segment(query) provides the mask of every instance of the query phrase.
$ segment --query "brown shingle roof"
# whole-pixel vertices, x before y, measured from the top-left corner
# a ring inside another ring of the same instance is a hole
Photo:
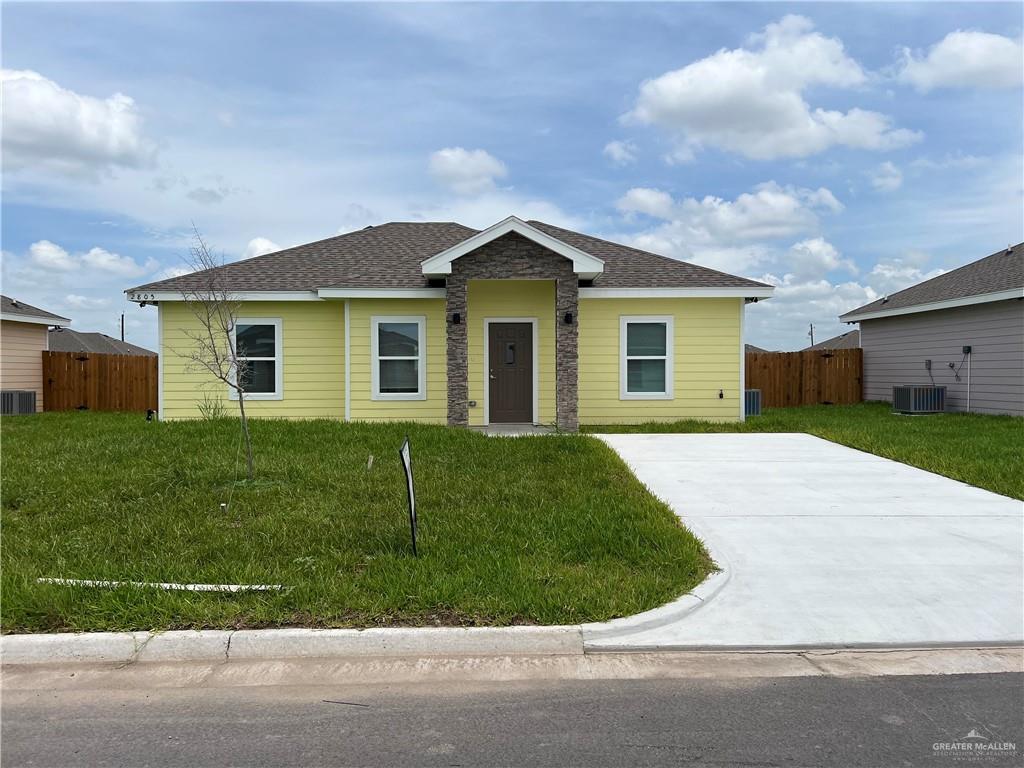
[[[852,330],[829,339],[817,343],[807,347],[803,351],[837,349],[854,349],[860,347],[860,330]]]
[[[147,356],[157,356],[156,352],[109,336],[98,332],[82,332],[67,328],[59,328],[49,330],[49,347],[51,351],[113,354]]]
[[[336,286],[378,288],[425,287],[427,282],[420,268],[420,262],[475,234],[476,230],[454,223],[416,223],[395,222],[364,229],[237,262],[223,266],[223,284],[235,291],[307,291]],[[140,286],[132,291],[197,289],[205,287],[197,272]]]
[[[224,284],[234,291],[306,291],[324,288],[417,288],[429,285],[421,267],[423,261],[476,234],[477,230],[452,222],[392,222],[223,266]],[[532,220],[529,225],[605,261],[605,271],[594,283],[595,287],[765,287],[764,284],[643,251]],[[186,290],[204,287],[202,281],[193,273],[137,287],[130,291]]]
[[[70,322],[69,318],[63,317],[11,298],[7,296],[0,296],[0,310],[3,314],[18,315],[52,319],[56,322]]]
[[[1024,243],[1020,243],[981,259],[858,308],[841,316],[842,320],[855,320],[858,316],[879,311],[905,308],[930,303],[969,297],[1008,290],[1024,288]]]
[[[528,221],[530,225],[560,240],[604,261],[604,273],[593,282],[595,286],[614,288],[629,287],[649,288],[654,287],[768,287],[766,284],[721,272],[689,262],[681,261],[558,227],[538,221]]]

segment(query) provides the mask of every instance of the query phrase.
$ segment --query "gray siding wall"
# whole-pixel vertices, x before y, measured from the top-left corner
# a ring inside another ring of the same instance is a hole
[[[1024,300],[1013,299],[944,310],[916,313],[861,322],[861,342],[864,358],[864,399],[891,401],[893,385],[935,383],[947,387],[947,410],[967,411],[967,361],[961,367],[963,345],[972,345],[971,366],[970,411],[982,413],[1024,415]],[[948,364],[953,362],[959,369],[959,382]],[[925,367],[926,359],[932,360],[931,378]]]

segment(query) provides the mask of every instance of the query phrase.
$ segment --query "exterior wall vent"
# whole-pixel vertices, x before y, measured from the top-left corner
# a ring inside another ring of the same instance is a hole
[[[0,392],[0,415],[17,415],[34,414],[36,411],[36,392],[31,390],[25,391],[8,390]]]
[[[893,387],[893,411],[906,414],[924,414],[941,413],[945,411],[946,395],[946,386],[918,385],[902,385]]]
[[[745,416],[757,416],[761,415],[761,390],[757,389],[749,389],[745,391]]]

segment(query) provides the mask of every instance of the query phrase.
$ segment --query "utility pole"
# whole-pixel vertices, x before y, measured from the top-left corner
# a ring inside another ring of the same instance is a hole
[[[126,313],[122,312],[120,318],[120,337],[122,342],[126,341],[125,340],[125,314]]]
[[[809,323],[810,328],[809,333],[811,347],[812,346],[814,345],[814,328],[813,323]]]

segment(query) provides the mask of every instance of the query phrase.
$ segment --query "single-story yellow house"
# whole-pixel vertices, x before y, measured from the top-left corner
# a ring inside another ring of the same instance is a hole
[[[744,419],[744,304],[772,296],[771,286],[539,222],[510,217],[480,232],[456,223],[388,223],[219,267],[218,281],[240,305],[234,332],[248,364],[247,410],[257,416],[357,420],[412,420],[462,426],[535,423],[573,431],[581,424],[633,423],[691,418],[736,421]],[[188,356],[199,323],[187,300],[209,282],[195,273],[126,290],[129,300],[159,307],[159,416],[168,419],[196,418],[210,399],[229,401],[228,387],[190,364]]]
[[[22,413],[24,407],[34,399],[34,409],[37,413],[43,410],[44,400],[42,369],[42,352],[48,349],[48,328],[68,325],[71,320],[7,296],[0,296],[0,388],[3,392],[3,412],[7,414]]]

